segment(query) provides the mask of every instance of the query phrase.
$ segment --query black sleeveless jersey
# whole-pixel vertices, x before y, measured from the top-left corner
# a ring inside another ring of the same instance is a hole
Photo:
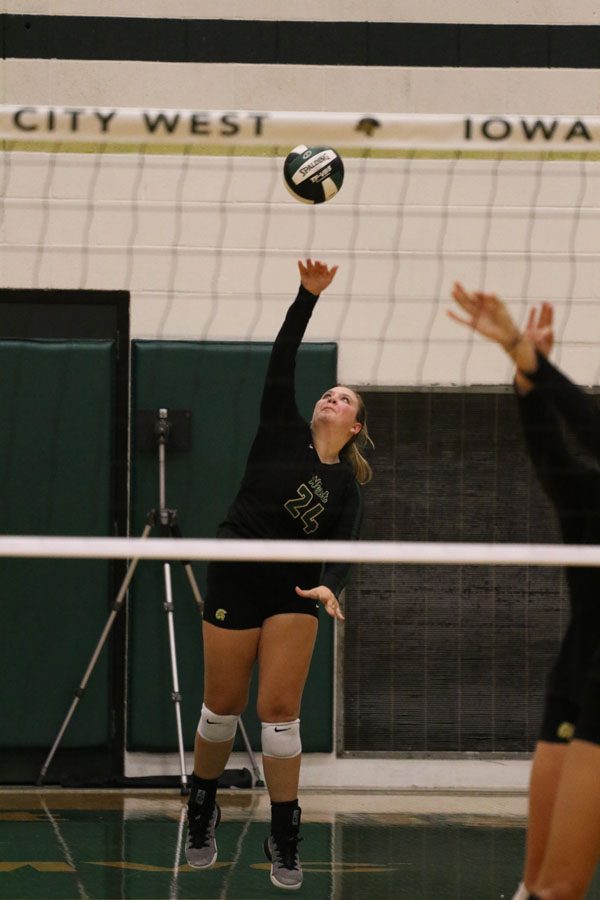
[[[220,536],[286,540],[350,540],[358,537],[362,513],[360,490],[352,469],[347,463],[323,464],[313,446],[310,425],[298,412],[295,394],[295,364],[297,351],[318,298],[300,286],[297,297],[289,309],[272,348],[261,402],[259,427],[250,451],[240,489],[219,529]],[[323,584],[338,594],[344,585],[350,565],[332,560],[322,566],[318,563],[293,564],[304,588]]]

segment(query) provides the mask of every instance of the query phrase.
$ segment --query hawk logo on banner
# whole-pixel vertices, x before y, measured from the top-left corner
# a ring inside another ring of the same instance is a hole
[[[381,127],[381,123],[376,119],[372,117],[364,117],[359,120],[355,128],[355,131],[362,132],[369,137],[373,136],[375,130]]]

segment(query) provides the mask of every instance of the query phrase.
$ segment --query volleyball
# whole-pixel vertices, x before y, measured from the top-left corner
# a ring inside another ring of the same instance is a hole
[[[284,163],[284,177],[286,186],[294,198],[304,203],[315,204],[321,203],[330,199],[336,195],[342,186],[344,175],[344,167],[342,159],[335,150],[329,147],[308,147],[304,145],[298,145],[287,156]]]

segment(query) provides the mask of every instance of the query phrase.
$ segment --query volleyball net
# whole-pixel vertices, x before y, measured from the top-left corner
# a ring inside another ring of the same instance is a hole
[[[330,558],[333,545],[218,542],[210,539],[237,488],[254,428],[267,353],[297,287],[296,259],[310,257],[339,265],[339,272],[315,310],[299,358],[300,407],[308,415],[315,397],[334,380],[360,390],[368,408],[375,479],[366,489],[365,541],[335,548],[336,557],[360,562],[347,593],[343,667],[346,752],[478,750],[523,751],[534,734],[544,671],[566,622],[565,590],[556,567],[600,564],[596,547],[562,546],[550,509],[530,469],[511,392],[512,366],[499,349],[448,320],[452,282],[500,294],[521,324],[531,304],[549,299],[556,314],[555,359],[577,383],[595,387],[600,377],[596,331],[600,310],[596,271],[600,120],[529,116],[424,116],[271,112],[0,107],[3,260],[0,343],[4,421],[1,547],[13,596],[29,597],[37,590],[26,579],[34,569],[44,583],[68,575],[73,611],[79,604],[74,559],[90,558],[101,592],[109,589],[103,559]],[[190,413],[192,438],[186,449],[168,448],[167,499],[180,513],[184,540],[137,540],[157,493],[156,456],[140,448],[137,413],[162,408]],[[297,144],[333,146],[344,159],[345,181],[336,198],[312,208],[294,201],[285,188],[281,164]],[[116,312],[105,330],[100,320],[113,303]],[[376,678],[366,679],[374,657],[381,662]],[[486,726],[474,715],[477,705],[485,710]],[[514,656],[525,661],[515,674]]]
[[[557,353],[577,381],[590,385],[598,381],[598,361],[587,324],[597,314],[595,213],[598,203],[597,122],[533,117],[420,117],[274,113],[6,108],[1,111],[5,247],[4,284],[11,288],[123,290],[131,293],[131,336],[143,339],[272,340],[281,319],[281,309],[294,288],[298,256],[319,256],[341,267],[307,335],[309,341],[337,341],[339,348],[339,379],[349,384],[381,387],[509,383],[511,370],[500,355],[446,319],[452,281],[500,292],[520,319],[530,303],[546,298],[557,305]],[[331,202],[308,208],[294,201],[285,190],[281,162],[292,146],[306,142],[332,144],[343,156],[347,174],[342,191]]]
[[[498,349],[447,319],[452,281],[501,294],[520,323],[531,304],[548,299],[556,308],[556,359],[578,384],[597,385],[600,367],[593,326],[598,319],[595,218],[600,199],[597,157],[600,119],[521,116],[420,116],[274,112],[0,107],[2,166],[3,287],[15,291],[124,291],[129,295],[130,337],[136,341],[177,342],[271,342],[297,285],[296,258],[310,256],[340,265],[338,276],[319,305],[308,330],[306,342],[336,342],[338,380],[362,390],[436,390],[511,385],[512,366]],[[343,190],[333,201],[309,208],[294,201],[285,190],[281,161],[298,142],[334,146],[344,158],[346,174]],[[36,334],[33,323],[20,320],[4,336]],[[4,291],[5,309],[14,314],[18,295]]]

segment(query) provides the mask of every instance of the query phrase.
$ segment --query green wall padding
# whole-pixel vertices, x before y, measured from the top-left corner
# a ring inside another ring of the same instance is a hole
[[[166,503],[178,510],[180,526],[185,537],[213,537],[240,483],[247,454],[257,427],[260,398],[270,349],[270,344],[209,343],[133,341],[134,409],[188,409],[192,411],[192,448],[190,452],[167,452]],[[158,563],[141,562],[136,573],[130,598],[129,699],[128,750],[174,750],[177,746],[166,616],[162,608],[164,597],[163,567]],[[191,750],[202,703],[202,651],[200,618],[182,567],[174,563],[172,568],[179,679],[182,696],[182,714],[186,747]],[[332,750],[333,678],[333,623],[325,613],[321,614],[317,644],[302,706],[302,733],[304,750],[326,752]],[[305,344],[300,349],[297,369],[298,399],[301,412],[309,419],[317,397],[336,381],[337,348],[332,344]],[[134,535],[142,532],[147,511],[158,506],[158,454],[136,451],[134,442],[132,465],[132,527]],[[254,685],[244,721],[255,749],[259,748],[260,727],[255,712],[256,693]],[[193,564],[202,591],[205,586],[205,563]]]
[[[38,341],[0,340],[0,407],[4,424],[0,431],[0,532],[4,534],[87,535],[110,535],[110,479],[113,383],[113,341]],[[110,564],[105,561],[0,559],[0,606],[2,613],[0,649],[5,677],[0,680],[0,748],[50,747],[63,720],[108,615]],[[105,652],[99,661],[82,702],[63,739],[63,747],[106,746],[109,734],[108,666]]]

